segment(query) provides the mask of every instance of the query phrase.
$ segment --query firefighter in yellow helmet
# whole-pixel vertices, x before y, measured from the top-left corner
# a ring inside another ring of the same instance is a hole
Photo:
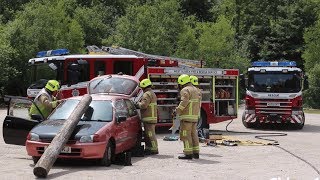
[[[182,140],[184,144],[184,155],[177,158],[182,159],[193,159],[191,158],[199,159],[199,141],[197,133],[197,125],[200,108],[199,96],[198,89],[191,84],[189,75],[183,74],[178,77],[178,84],[180,89],[181,89],[180,93],[181,99],[179,104],[176,109],[176,113],[179,117],[180,121],[180,140]]]
[[[143,79],[139,84],[142,89],[144,93],[140,101],[140,102],[137,103],[137,107],[140,109],[142,121],[144,126],[145,134],[145,155],[159,154],[158,153],[158,145],[155,132],[155,126],[157,122],[157,98],[155,94],[151,88],[152,84],[150,80],[148,79]]]
[[[45,120],[53,110],[62,100],[56,100],[55,96],[57,93],[60,87],[60,85],[58,81],[54,80],[49,80],[44,88],[39,92],[35,98],[33,103],[31,106],[29,113],[30,117],[32,116],[30,115],[36,114],[41,115]]]

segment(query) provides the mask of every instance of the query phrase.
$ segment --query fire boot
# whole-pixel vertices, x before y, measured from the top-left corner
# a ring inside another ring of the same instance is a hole
[[[178,156],[178,159],[192,159],[193,157],[193,155],[185,155],[181,156]]]
[[[194,159],[199,159],[199,153],[194,153],[193,156]]]

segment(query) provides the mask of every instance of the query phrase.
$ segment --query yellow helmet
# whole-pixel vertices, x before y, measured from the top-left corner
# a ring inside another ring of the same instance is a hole
[[[54,80],[49,80],[46,85],[45,88],[51,91],[52,92],[59,90],[60,86],[58,81]]]
[[[151,81],[149,80],[151,79],[143,79],[140,83],[140,87],[143,88],[145,88],[152,85]]]
[[[190,78],[190,82],[194,85],[199,85],[198,80],[199,79],[195,76],[191,75]]]
[[[190,82],[190,78],[187,74],[183,74],[179,76],[178,79],[178,84],[180,85],[184,85]]]

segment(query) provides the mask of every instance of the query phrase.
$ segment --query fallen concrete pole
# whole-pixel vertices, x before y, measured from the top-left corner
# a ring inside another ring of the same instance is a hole
[[[87,94],[83,96],[81,100],[73,111],[69,117],[64,123],[62,127],[43,154],[35,166],[33,172],[35,176],[43,178],[47,177],[48,172],[49,172],[61,151],[69,139],[71,135],[79,121],[81,117],[87,109],[92,100],[91,96]]]

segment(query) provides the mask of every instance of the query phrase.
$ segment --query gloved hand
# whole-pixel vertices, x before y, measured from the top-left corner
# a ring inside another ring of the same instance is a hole
[[[62,98],[61,100],[57,100],[57,105],[58,105],[64,101]]]
[[[172,112],[172,117],[175,117],[176,115],[176,110],[175,108]]]
[[[134,103],[134,106],[138,109],[140,109],[140,107],[138,103]]]

